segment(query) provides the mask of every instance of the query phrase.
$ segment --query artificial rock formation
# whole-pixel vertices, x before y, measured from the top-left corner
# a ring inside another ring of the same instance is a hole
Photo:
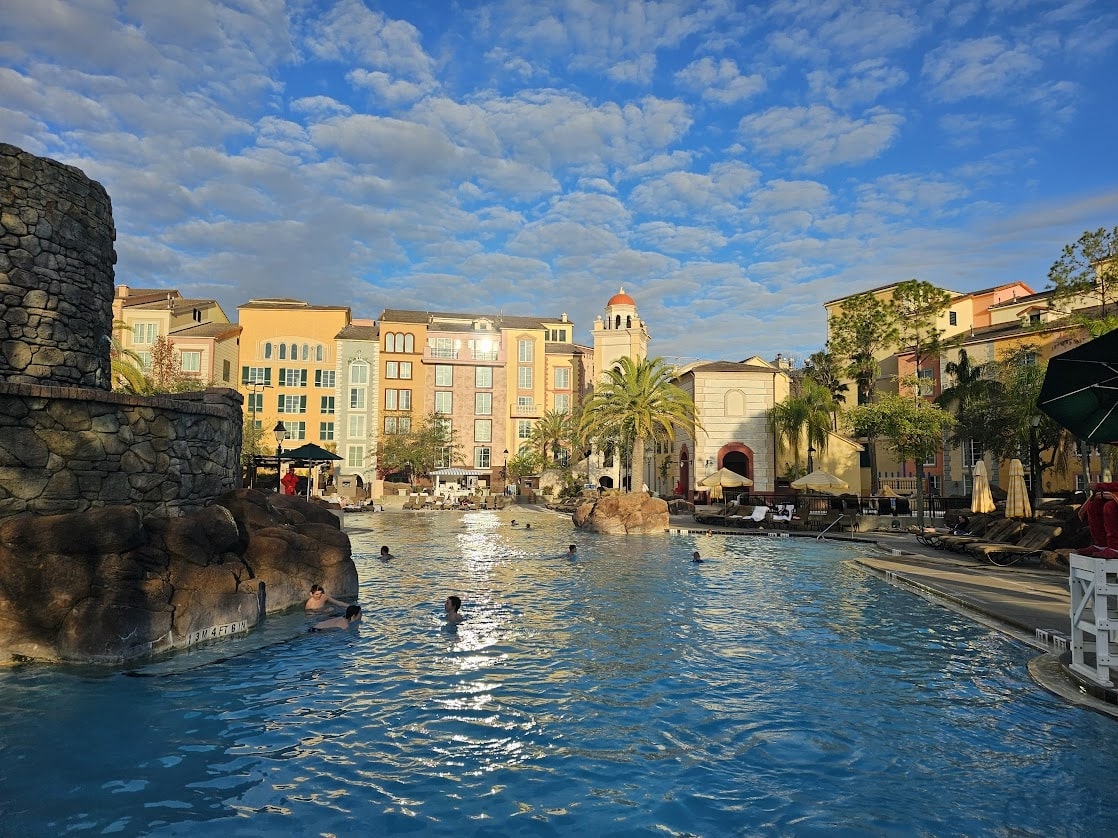
[[[265,495],[248,488],[218,496],[214,505],[179,518],[142,517],[134,506],[122,505],[54,516],[22,515],[0,521],[0,661],[25,660],[88,662],[121,662],[252,628],[265,614],[303,605],[311,585],[318,582],[338,598],[355,598],[359,584],[348,541],[335,516],[323,507],[295,497]]]
[[[609,494],[598,500],[582,504],[574,511],[573,520],[576,526],[587,531],[611,534],[662,533],[668,529],[669,516],[667,503],[663,499],[650,497],[647,493],[631,493],[627,494]]]

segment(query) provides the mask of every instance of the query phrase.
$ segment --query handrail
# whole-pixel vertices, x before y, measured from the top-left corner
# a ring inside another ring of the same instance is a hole
[[[816,540],[822,540],[825,535],[836,525],[843,521],[846,517],[846,513],[840,513],[838,517],[833,521],[824,529],[822,530],[816,538]],[[851,532],[850,538],[853,539],[853,532]]]

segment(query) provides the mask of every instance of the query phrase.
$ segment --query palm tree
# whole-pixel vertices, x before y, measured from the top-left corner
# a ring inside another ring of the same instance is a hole
[[[838,430],[838,413],[840,404],[845,404],[849,385],[841,381],[842,372],[838,359],[828,351],[820,351],[809,356],[802,370],[802,376],[821,385],[830,392],[834,406],[832,414],[832,430]]]
[[[134,350],[124,347],[119,333],[129,327],[124,321],[116,320],[113,324],[113,332],[110,338],[110,369],[112,389],[135,394],[147,394],[151,392],[151,383],[145,371],[142,359]]]
[[[934,402],[944,409],[954,406],[957,423],[950,440],[955,445],[962,445],[974,438],[984,442],[990,421],[988,405],[1001,401],[1003,389],[999,380],[985,376],[984,365],[972,364],[965,349],[960,349],[958,360],[946,364],[944,373],[954,377],[954,383],[942,390]]]
[[[571,436],[571,417],[569,413],[552,410],[548,410],[535,423],[532,429],[529,441],[539,454],[546,465],[550,452],[553,460],[558,460],[557,453],[561,450],[567,450]]]
[[[805,438],[809,447],[821,453],[826,451],[832,424],[832,416],[837,407],[834,397],[826,387],[809,378],[799,381],[797,391],[769,410],[768,419],[769,428],[779,444],[790,449],[792,453],[794,470],[798,471],[801,446]]]
[[[625,356],[608,373],[608,378],[589,395],[583,411],[585,425],[596,440],[615,440],[619,451],[631,450],[630,471],[643,462],[645,443],[657,438],[674,441],[675,426],[698,427],[696,409],[692,398],[672,382],[673,370],[660,358],[634,360]]]

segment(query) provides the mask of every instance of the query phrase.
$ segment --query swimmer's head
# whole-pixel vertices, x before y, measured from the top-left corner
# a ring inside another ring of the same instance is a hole
[[[345,617],[349,622],[360,617],[361,609],[359,605],[351,605],[346,608]]]
[[[462,601],[457,595],[452,595],[447,598],[446,603],[455,613],[460,609]]]

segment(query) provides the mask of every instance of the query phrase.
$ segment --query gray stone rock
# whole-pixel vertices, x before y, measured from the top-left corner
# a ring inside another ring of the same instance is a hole
[[[667,503],[663,499],[650,497],[646,493],[609,494],[597,500],[580,504],[572,515],[575,526],[588,531],[609,534],[659,533],[668,530],[669,520]]]

